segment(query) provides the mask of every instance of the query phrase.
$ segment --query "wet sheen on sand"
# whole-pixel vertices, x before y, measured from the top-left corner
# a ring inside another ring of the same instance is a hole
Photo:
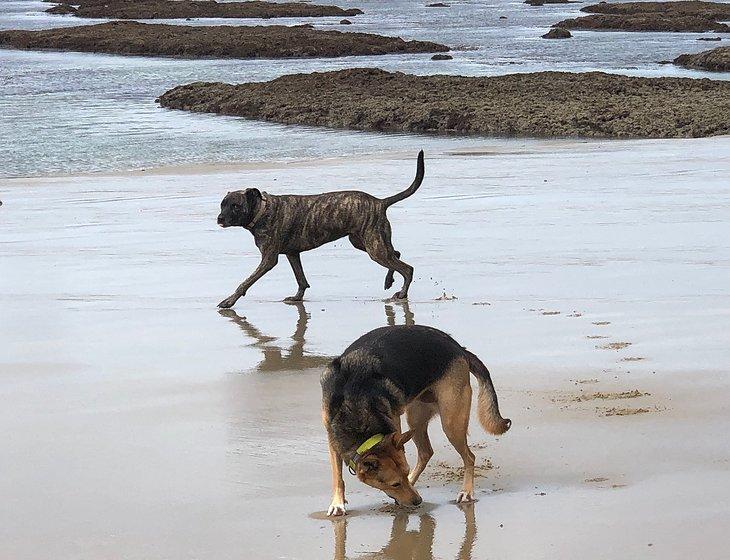
[[[16,560],[98,558],[447,558],[644,557],[648,549],[661,558],[722,558],[729,515],[727,334],[728,296],[727,220],[730,195],[723,175],[728,138],[694,141],[628,142],[485,142],[471,155],[427,152],[426,179],[418,194],[390,209],[394,244],[416,269],[409,304],[383,302],[383,270],[344,240],[301,255],[311,287],[302,306],[279,303],[296,285],[285,260],[253,287],[232,312],[214,308],[259,260],[248,232],[218,229],[215,223],[220,197],[233,186],[298,193],[357,187],[381,197],[401,190],[411,181],[414,153],[384,154],[369,160],[334,160],[193,174],[167,173],[0,181],[3,197],[0,266],[0,377],[3,475],[0,479],[0,557]],[[437,325],[478,354],[491,370],[503,413],[515,422],[505,437],[486,436],[473,418],[469,442],[477,458],[476,504],[461,509],[452,503],[460,488],[460,461],[436,424],[430,429],[436,454],[417,485],[425,503],[412,511],[393,507],[384,496],[346,476],[349,517],[334,522],[321,517],[329,502],[329,466],[319,407],[321,365],[364,332],[381,325],[410,323]],[[632,345],[615,349],[596,348],[621,341]],[[631,398],[596,399],[595,395],[637,395]]]

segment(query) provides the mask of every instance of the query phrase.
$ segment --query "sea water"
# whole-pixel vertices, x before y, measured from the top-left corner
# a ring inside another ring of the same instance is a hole
[[[551,70],[582,72],[596,70],[642,76],[678,76],[728,79],[727,75],[694,71],[658,63],[681,54],[713,48],[717,44],[697,41],[698,33],[575,32],[571,40],[545,40],[540,37],[555,22],[580,15],[581,3],[532,7],[519,1],[452,1],[449,8],[427,8],[424,3],[400,1],[341,1],[339,6],[363,8],[365,14],[349,18],[354,25],[340,26],[338,18],[304,18],[225,20],[159,20],[155,23],[198,25],[292,25],[311,22],[319,29],[374,33],[441,42],[453,47],[453,61],[431,61],[431,54],[416,54],[315,59],[261,60],[194,60],[65,52],[0,50],[0,177],[17,177],[132,170],[172,165],[264,161],[343,156],[384,150],[438,147],[465,147],[478,144],[479,138],[453,138],[341,131],[247,121],[243,119],[160,109],[154,100],[171,87],[195,81],[246,82],[268,80],[285,74],[359,67],[373,67],[418,74],[444,73],[476,76]],[[38,1],[0,1],[0,29],[34,29],[98,23],[103,21],[45,14],[50,4]]]

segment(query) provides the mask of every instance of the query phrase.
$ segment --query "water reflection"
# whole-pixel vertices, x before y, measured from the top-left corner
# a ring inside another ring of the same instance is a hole
[[[436,521],[434,517],[428,513],[412,514],[405,510],[394,515],[389,541],[384,547],[377,551],[370,552],[353,557],[359,559],[426,560],[431,560],[435,557],[433,550]],[[477,535],[474,507],[473,503],[459,506],[464,515],[464,531],[461,545],[455,559],[460,560],[471,560],[473,548]],[[345,560],[349,558],[346,551],[347,528],[348,518],[333,521],[334,539],[334,560]],[[412,515],[418,518],[418,528],[408,530],[408,522]]]
[[[270,372],[293,371],[322,367],[330,361],[333,357],[307,353],[304,348],[306,341],[305,335],[307,330],[308,322],[311,317],[302,302],[295,302],[290,304],[297,308],[297,319],[294,333],[290,337],[294,343],[287,349],[273,343],[278,337],[267,336],[252,324],[244,317],[239,316],[233,309],[223,309],[218,312],[234,323],[244,332],[246,336],[255,340],[253,346],[262,350],[263,360],[256,365],[255,369],[260,372]]]
[[[387,325],[394,326],[397,324],[396,319],[396,313],[394,305],[402,309],[404,316],[404,325],[413,325],[415,320],[413,312],[411,310],[407,300],[404,301],[392,302],[385,304],[385,312]]]
[[[294,333],[289,337],[293,342],[288,349],[274,342],[280,337],[266,335],[257,328],[245,317],[240,316],[232,309],[222,309],[218,311],[220,315],[228,319],[239,327],[245,333],[246,337],[254,340],[253,346],[260,349],[264,357],[254,368],[259,372],[271,372],[294,371],[323,367],[334,357],[309,353],[305,349],[307,327],[311,317],[303,302],[293,302],[289,304],[297,309],[297,318]],[[398,324],[413,325],[415,318],[406,300],[402,302],[388,302],[385,306],[386,325],[393,326]],[[397,317],[402,313],[402,321]]]

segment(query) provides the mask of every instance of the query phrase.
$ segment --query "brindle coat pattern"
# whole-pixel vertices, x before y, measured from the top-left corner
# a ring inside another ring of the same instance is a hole
[[[223,227],[239,226],[249,229],[262,256],[259,266],[231,295],[218,305],[223,308],[232,307],[240,297],[244,296],[250,287],[277,264],[280,255],[286,255],[297,281],[298,292],[285,301],[301,301],[308,286],[299,254],[348,235],[354,247],[367,252],[371,259],[388,269],[385,281],[385,289],[391,288],[395,270],[404,278],[403,288],[393,296],[397,299],[406,299],[414,268],[400,259],[400,253],[393,248],[391,240],[391,227],[386,214],[389,206],[413,194],[421,184],[424,174],[423,151],[418,156],[416,177],[409,189],[382,200],[361,191],[348,191],[332,192],[315,195],[269,195],[254,188],[228,193],[222,201],[218,224]]]

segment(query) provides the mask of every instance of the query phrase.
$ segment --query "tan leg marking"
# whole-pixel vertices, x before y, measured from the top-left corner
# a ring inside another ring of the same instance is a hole
[[[343,460],[334,448],[331,440],[328,435],[329,456],[331,468],[332,484],[332,500],[327,512],[327,516],[336,516],[345,515],[346,511],[345,504],[345,486],[342,474]],[[327,427],[328,423],[328,417],[326,411],[322,410],[322,416],[323,422]]]
[[[413,440],[417,449],[418,455],[416,464],[409,475],[409,482],[413,485],[417,481],[433,454],[433,449],[431,445],[427,430],[429,421],[437,412],[435,404],[426,403],[416,400],[409,405],[406,410],[406,417],[409,428],[414,430]]]
[[[472,393],[469,376],[469,368],[466,360],[459,358],[453,362],[446,374],[434,385],[434,389],[443,429],[450,442],[462,458],[464,466],[464,477],[462,490],[457,498],[457,503],[473,501],[474,485],[474,467],[475,457],[469,448],[467,442],[467,436],[472,397]]]

